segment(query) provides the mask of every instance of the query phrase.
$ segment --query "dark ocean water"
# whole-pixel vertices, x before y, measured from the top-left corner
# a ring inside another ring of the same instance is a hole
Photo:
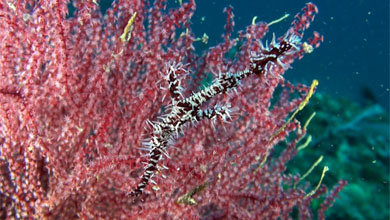
[[[314,79],[318,79],[320,83],[318,91],[327,93],[332,96],[343,97],[366,104],[374,102],[380,103],[384,108],[389,109],[389,15],[389,0],[357,0],[351,1],[341,0],[324,0],[320,1],[312,1],[319,7],[319,13],[310,29],[305,33],[308,38],[313,31],[317,31],[324,35],[324,43],[312,53],[293,64],[293,69],[287,72],[286,78],[294,82],[304,82],[308,84]],[[289,13],[290,17],[282,22],[271,26],[270,33],[274,32],[278,35],[283,34],[288,27],[294,16],[304,6],[307,1],[297,0],[276,0],[272,1],[256,0],[198,0],[196,12],[193,21],[195,34],[202,35],[205,31],[209,37],[209,46],[214,45],[221,41],[221,34],[226,21],[226,14],[222,13],[224,6],[233,5],[236,25],[235,31],[243,29],[251,23],[253,17],[258,16],[257,21],[264,21],[269,22]],[[269,39],[273,34],[268,34]]]

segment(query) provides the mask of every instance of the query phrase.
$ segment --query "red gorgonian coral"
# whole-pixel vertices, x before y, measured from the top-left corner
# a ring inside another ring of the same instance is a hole
[[[295,206],[300,219],[312,218],[313,214],[309,206],[312,200],[326,193],[327,188],[300,184],[301,176],[284,173],[287,163],[297,152],[297,142],[305,136],[306,127],[288,115],[304,107],[316,86],[293,85],[282,77],[293,61],[318,46],[323,37],[316,32],[312,38],[305,41],[302,36],[317,12],[316,6],[310,3],[296,16],[290,29],[283,35],[264,46],[260,40],[268,31],[269,24],[260,22],[251,24],[235,38],[231,37],[234,26],[232,8],[225,9],[228,17],[223,42],[199,55],[193,50],[197,40],[191,30],[190,21],[195,9],[195,2],[191,0],[174,9],[166,9],[166,0],[156,0],[152,5],[146,0],[115,1],[103,17],[96,0],[71,1],[75,9],[73,15],[67,18],[69,1],[13,1],[0,2],[0,71],[0,218],[31,219],[289,219]],[[318,216],[324,219],[324,212],[345,183],[341,182],[325,199]],[[272,157],[272,148],[284,139],[289,141],[288,146],[279,157]],[[285,88],[275,104],[270,106],[276,86]],[[225,55],[234,47],[237,51],[232,58]],[[206,77],[211,77],[213,81],[205,86]]]

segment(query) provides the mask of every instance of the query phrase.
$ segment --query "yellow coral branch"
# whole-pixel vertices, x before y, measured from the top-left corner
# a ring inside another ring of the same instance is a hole
[[[120,37],[121,41],[124,43],[130,40],[131,36],[131,33],[134,27],[133,25],[135,18],[137,14],[137,12],[135,12],[130,19],[129,19],[127,24],[122,35]]]
[[[181,196],[177,199],[176,203],[181,204],[191,205],[195,205],[198,203],[195,201],[196,200],[192,198],[195,194],[204,190],[208,184],[207,180],[204,184],[197,186],[189,192]]]
[[[308,193],[305,197],[306,198],[311,196],[314,195],[319,188],[322,182],[326,172],[330,170],[329,169],[326,165],[323,169],[323,171],[319,182],[315,188],[315,189]]]

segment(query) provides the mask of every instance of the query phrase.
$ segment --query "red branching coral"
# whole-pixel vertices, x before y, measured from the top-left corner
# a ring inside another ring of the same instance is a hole
[[[286,164],[297,152],[296,143],[305,136],[305,128],[295,119],[286,120],[290,113],[306,104],[314,89],[303,85],[293,86],[282,77],[293,61],[318,46],[323,37],[317,33],[305,42],[302,36],[317,12],[316,6],[310,2],[296,17],[287,33],[264,46],[260,40],[268,31],[268,24],[260,22],[251,24],[233,40],[232,35],[234,26],[232,8],[226,8],[228,18],[223,42],[200,55],[193,51],[198,42],[191,30],[190,21],[195,9],[195,2],[191,0],[174,9],[166,9],[166,0],[156,0],[152,6],[145,0],[115,1],[104,16],[100,13],[98,1],[88,0],[72,0],[75,12],[67,18],[69,1],[3,1],[0,5],[0,190],[0,218],[34,219],[288,219],[296,206],[301,219],[313,217],[309,206],[311,201],[327,191],[324,186],[309,194],[308,184],[295,185],[301,180],[299,175],[285,174]],[[284,139],[290,142],[280,157],[272,157],[272,148]],[[319,216],[324,219],[324,212],[344,184],[343,183],[331,193],[321,208]],[[277,86],[286,88],[271,108],[271,99]],[[214,82],[204,87],[204,79],[211,76]],[[238,51],[229,59],[226,54],[234,48]]]

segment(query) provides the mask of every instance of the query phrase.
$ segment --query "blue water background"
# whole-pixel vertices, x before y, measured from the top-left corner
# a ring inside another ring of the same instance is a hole
[[[317,31],[324,35],[324,41],[320,47],[300,61],[296,61],[293,65],[293,69],[288,71],[285,77],[294,82],[302,82],[308,84],[314,79],[318,79],[320,83],[318,91],[337,97],[343,97],[366,104],[367,101],[380,103],[384,108],[389,109],[389,0],[356,0],[352,1],[344,0],[323,0],[321,1],[312,1],[319,7],[319,13],[310,29],[306,33],[305,38],[310,37],[313,31]],[[282,22],[271,26],[267,39],[271,38],[273,32],[280,36],[287,30],[294,16],[304,6],[307,1],[295,0],[276,0],[272,1],[258,0],[198,0],[196,13],[193,19],[193,29],[196,35],[200,36],[205,32],[209,37],[209,46],[215,45],[222,40],[221,35],[224,31],[224,26],[226,22],[226,15],[222,11],[227,5],[233,5],[235,17],[235,31],[241,30],[251,23],[253,17],[258,16],[257,21],[264,21],[269,22],[289,13],[290,17]]]

